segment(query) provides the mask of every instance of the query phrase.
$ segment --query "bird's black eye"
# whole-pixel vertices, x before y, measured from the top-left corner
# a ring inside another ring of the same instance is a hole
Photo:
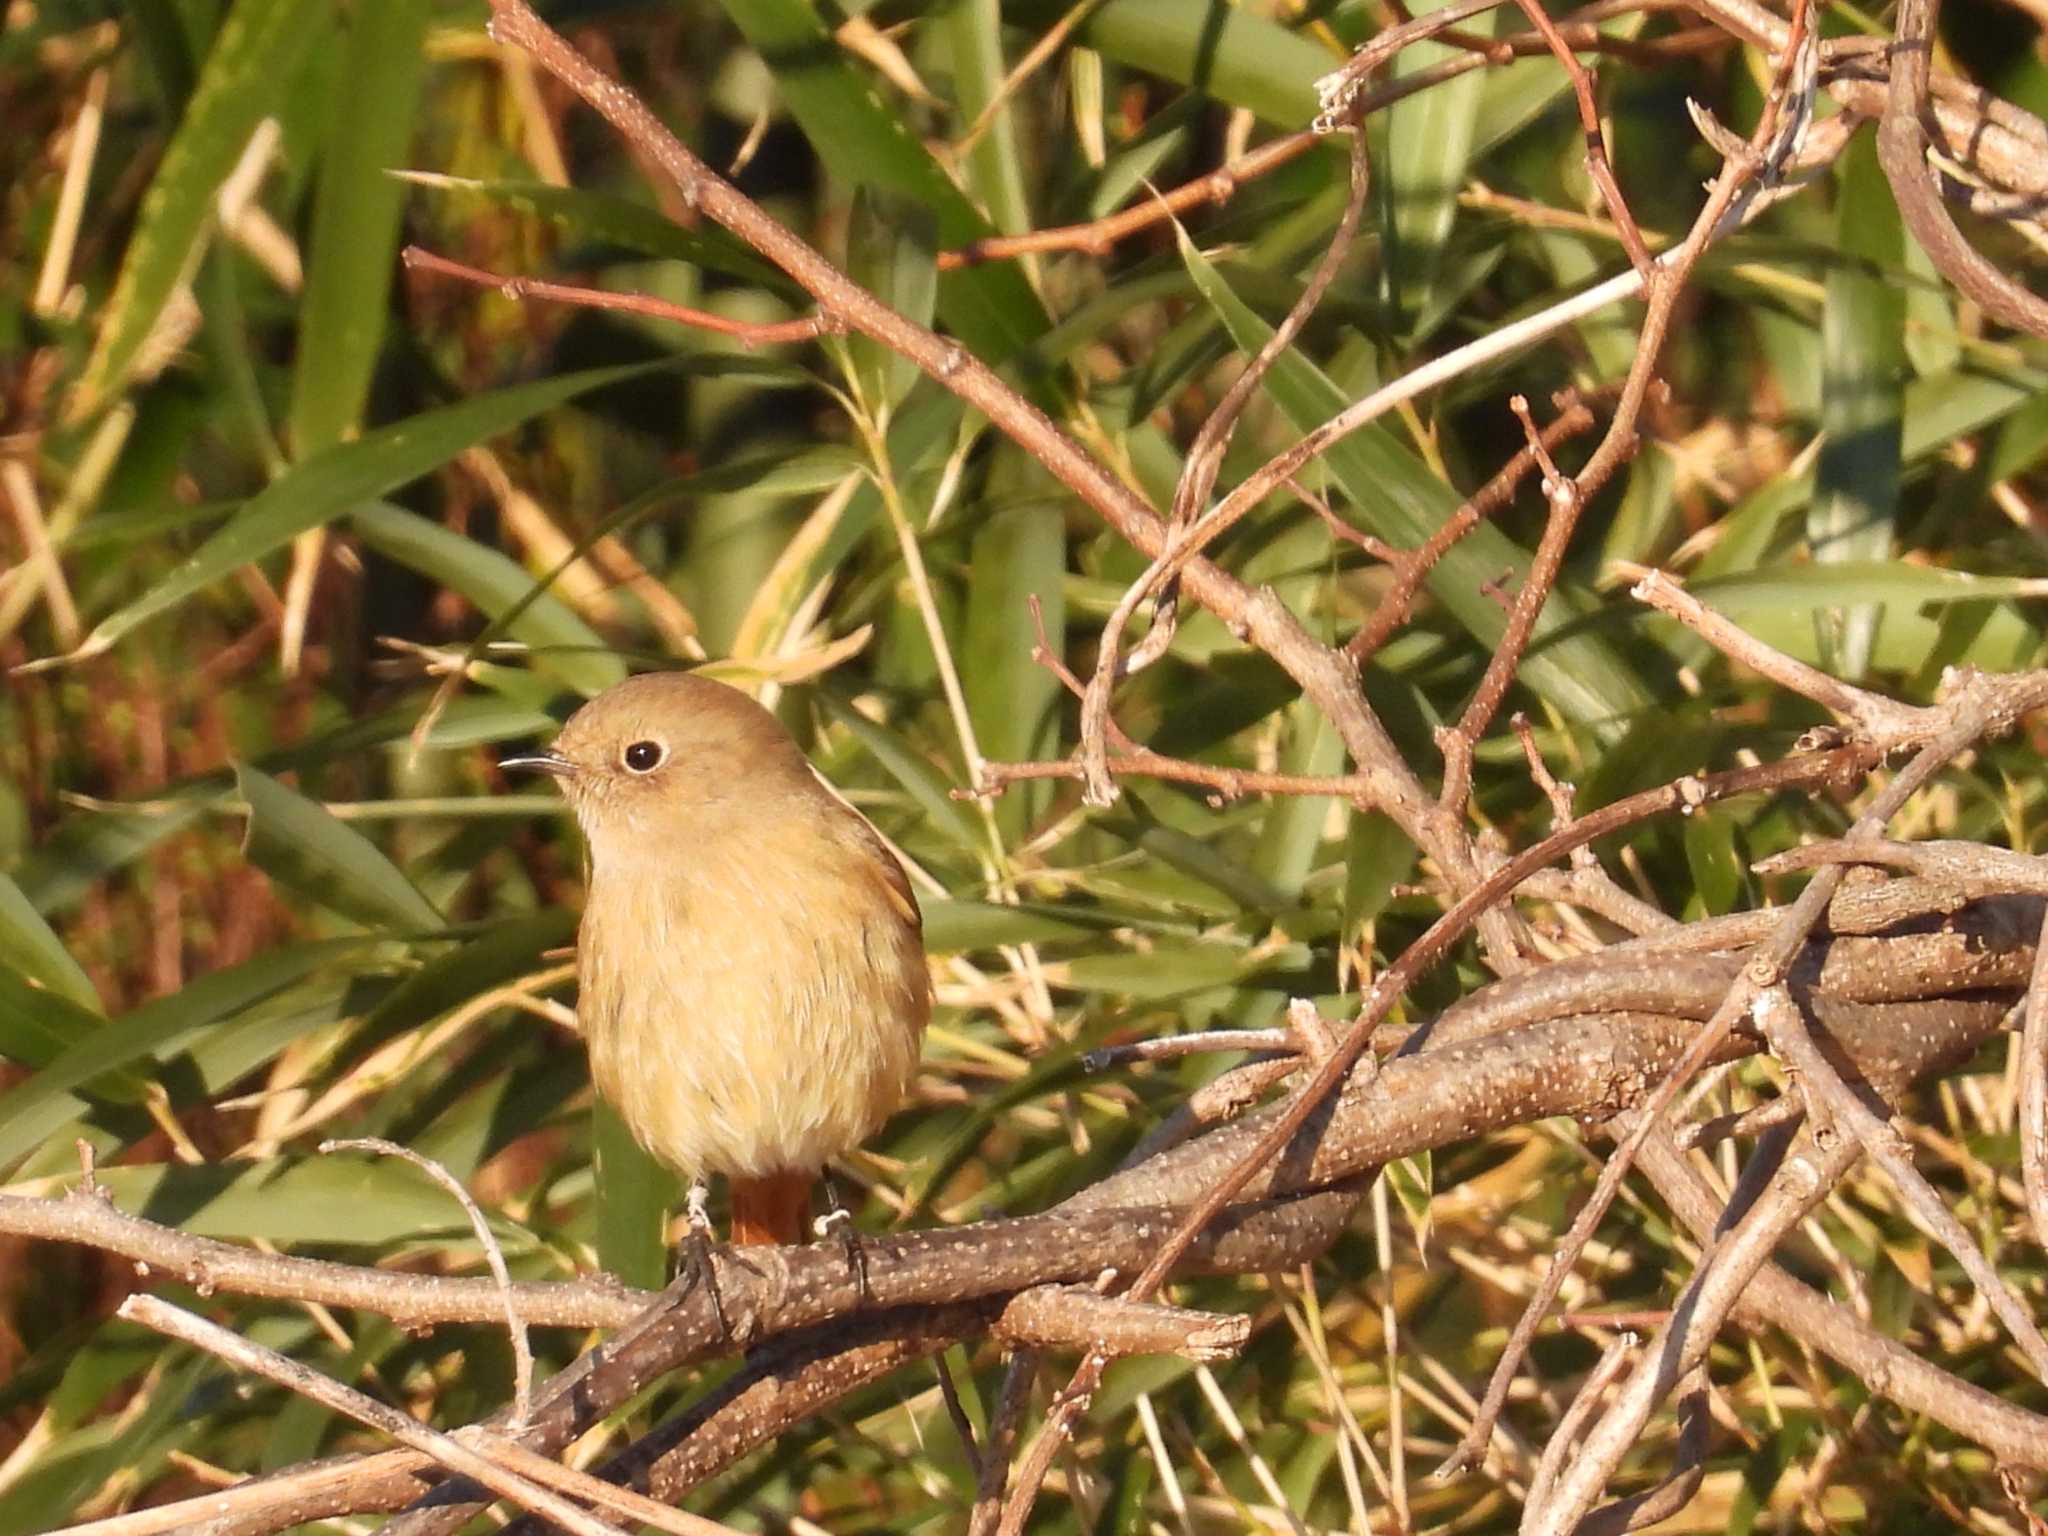
[[[657,741],[641,740],[632,743],[626,747],[623,756],[624,764],[635,773],[647,773],[659,766],[665,754],[663,748]]]

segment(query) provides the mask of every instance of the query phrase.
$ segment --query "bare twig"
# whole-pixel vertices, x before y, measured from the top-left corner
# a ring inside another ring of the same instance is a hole
[[[1922,120],[1929,92],[1934,29],[1939,13],[1939,0],[1900,0],[1890,56],[1891,74],[1878,134],[1879,158],[1905,224],[1937,269],[1996,321],[2048,338],[2048,303],[2011,280],[1964,239],[1948,212],[1927,159],[1928,136]]]
[[[1163,654],[1175,629],[1179,570],[1229,526],[1201,515],[1242,412],[1274,363],[1287,350],[1337,275],[1359,227],[1371,176],[1364,132],[1352,132],[1350,192],[1341,219],[1320,261],[1289,312],[1219,401],[1192,444],[1168,516],[1164,549],[1123,595],[1102,626],[1097,667],[1083,694],[1078,731],[1084,802],[1100,807],[1112,803],[1117,790],[1107,766],[1107,722],[1112,691],[1119,678],[1142,669]],[[1140,605],[1156,591],[1159,595],[1151,631],[1128,658],[1120,654],[1122,632]]]
[[[1247,1315],[1200,1312],[1101,1294],[1088,1286],[1039,1286],[1020,1293],[1005,1307],[994,1331],[998,1340],[1014,1348],[1037,1349],[1083,1346],[1099,1350],[1111,1358],[1140,1354],[1171,1354],[1197,1361],[1221,1361],[1239,1353],[1249,1338],[1251,1320]]]
[[[2036,1242],[2048,1250],[2048,914],[2044,914],[2044,926],[2036,953],[2036,966],[2025,1003],[2023,1031],[2016,1046],[2021,1054],[2017,1091],[2022,1182]]]
[[[257,1373],[332,1410],[358,1420],[524,1507],[541,1513],[576,1536],[617,1536],[618,1527],[596,1517],[492,1458],[497,1446],[493,1437],[471,1435],[469,1444],[421,1424],[412,1417],[319,1374],[289,1359],[149,1295],[134,1295],[122,1303],[118,1315],[205,1350],[242,1369]],[[727,1531],[714,1523],[661,1510],[664,1528],[691,1536]]]
[[[1844,1124],[1870,1158],[1888,1173],[1915,1222],[1949,1250],[2004,1324],[2040,1376],[2048,1381],[2048,1344],[2023,1301],[2012,1293],[1972,1236],[1913,1165],[1909,1151],[1894,1128],[1851,1089],[1815,1041],[1799,1008],[1781,987],[1760,994],[1755,1006],[1755,1018],[1775,1053],[1796,1077],[1811,1119]]]
[[[405,267],[494,289],[510,300],[537,299],[584,308],[634,313],[732,337],[748,347],[809,340],[844,329],[827,315],[815,315],[790,321],[751,323],[681,305],[649,295],[605,290],[514,275],[496,274],[449,259],[410,245],[401,252]]]
[[[1728,657],[1788,689],[1821,704],[1871,742],[1882,745],[1926,738],[1934,714],[1930,710],[1904,705],[1843,682],[1761,642],[1701,602],[1663,571],[1649,570],[1631,590],[1631,596],[1683,624]]]
[[[443,1165],[407,1147],[379,1138],[359,1138],[323,1141],[320,1152],[365,1151],[384,1156],[395,1156],[415,1165],[441,1185],[462,1205],[500,1290],[514,1359],[514,1401],[512,1429],[524,1429],[531,1417],[534,1362],[526,1323],[521,1317],[504,1254],[483,1213],[465,1187]]]

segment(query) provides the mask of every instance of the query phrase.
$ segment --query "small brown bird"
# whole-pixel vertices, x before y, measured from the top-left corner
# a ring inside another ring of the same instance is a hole
[[[579,820],[590,852],[589,887],[578,940],[579,1013],[596,1085],[647,1151],[691,1179],[691,1221],[703,1232],[706,1177],[730,1179],[735,1244],[801,1241],[813,1184],[828,1162],[863,1142],[902,1102],[912,1082],[931,1005],[919,914],[903,870],[871,825],[822,780],[776,717],[742,692],[715,681],[677,672],[639,675],[605,691],[572,715],[547,753],[505,761],[556,776]]]

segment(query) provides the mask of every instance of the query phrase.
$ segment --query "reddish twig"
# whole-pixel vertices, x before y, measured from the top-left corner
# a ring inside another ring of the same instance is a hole
[[[448,259],[415,246],[406,246],[400,255],[407,269],[428,272],[495,289],[509,299],[539,299],[583,308],[635,313],[733,337],[748,347],[802,341],[841,331],[845,328],[824,314],[783,322],[751,323],[684,306],[646,294],[602,290],[526,277],[497,274]]]
[[[1480,523],[1506,508],[1523,479],[1537,463],[1536,443],[1519,450],[1494,476],[1436,528],[1425,542],[1412,551],[1394,552],[1395,577],[1368,620],[1346,645],[1347,654],[1361,667],[1377,653],[1407,619],[1424,580],[1448,551]],[[1540,447],[1549,452],[1592,426],[1592,412],[1574,396],[1561,396],[1556,403],[1560,413],[1539,437]]]
[[[1286,316],[1219,401],[1192,444],[1169,510],[1163,551],[1119,599],[1102,628],[1097,666],[1083,694],[1078,730],[1084,802],[1099,807],[1113,802],[1116,790],[1107,766],[1107,726],[1112,692],[1118,679],[1142,669],[1164,654],[1177,625],[1178,571],[1229,526],[1201,516],[1243,410],[1274,363],[1288,348],[1333,282],[1359,228],[1370,183],[1370,165],[1363,130],[1352,131],[1350,192],[1338,225],[1312,275]],[[1127,658],[1120,655],[1122,633],[1140,605],[1155,592],[1159,593],[1151,630]]]
[[[1469,800],[1473,751],[1500,705],[1558,575],[1588,493],[1584,485],[1559,471],[1529,412],[1526,398],[1517,394],[1510,403],[1524,429],[1528,451],[1543,470],[1542,486],[1549,509],[1545,530],[1480,683],[1456,727],[1438,734],[1445,757],[1445,776],[1440,801],[1447,812],[1462,817]]]
[[[1631,265],[1647,276],[1652,258],[1616,180],[1604,138],[1591,73],[1580,63],[1573,50],[1537,0],[1515,0],[1562,66],[1573,89],[1581,119],[1587,168],[1605,204]]]

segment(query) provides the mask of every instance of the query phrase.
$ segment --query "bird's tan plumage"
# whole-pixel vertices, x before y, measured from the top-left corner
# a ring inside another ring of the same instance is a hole
[[[596,1085],[651,1154],[695,1178],[720,1173],[734,1180],[737,1231],[793,1241],[791,1186],[801,1191],[826,1163],[863,1142],[902,1101],[912,1084],[931,1001],[916,907],[900,866],[865,820],[824,784],[775,716],[734,688],[686,674],[647,674],[618,685],[584,705],[562,730],[550,755],[590,847],[590,885],[578,943],[579,1007]],[[629,765],[627,749],[655,742],[662,760],[649,771]]]

